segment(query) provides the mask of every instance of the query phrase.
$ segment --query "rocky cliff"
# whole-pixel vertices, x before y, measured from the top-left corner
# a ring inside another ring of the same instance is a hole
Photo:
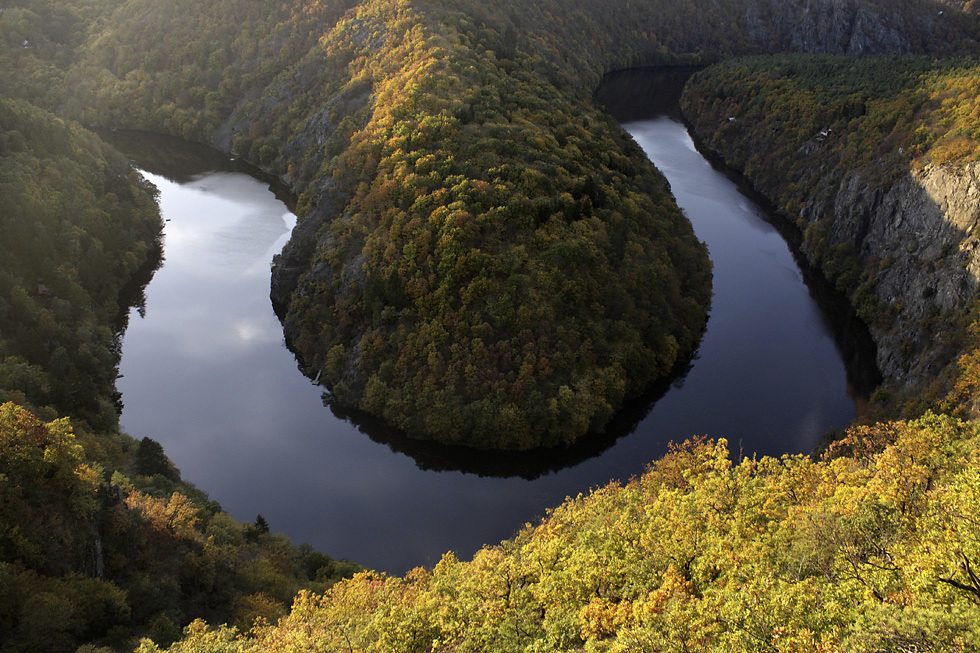
[[[973,99],[950,101],[950,96],[974,97],[957,89],[976,80],[974,70],[920,58],[894,57],[856,60],[849,57],[796,56],[732,61],[699,74],[686,87],[682,103],[687,118],[701,143],[743,174],[801,233],[803,255],[845,293],[869,328],[878,348],[877,363],[886,383],[894,389],[916,390],[937,377],[959,352],[960,337],[976,297],[980,268],[977,227],[980,222],[980,162],[969,163],[969,128],[956,125],[954,114],[970,115]]]
[[[539,396],[536,374],[550,375],[555,360],[570,369],[592,354],[555,356],[553,335],[541,332],[534,341],[549,345],[513,358],[509,349],[530,347],[511,339],[518,334],[561,322],[572,325],[567,307],[585,305],[569,295],[559,307],[517,327],[500,321],[510,313],[500,302],[534,294],[523,281],[514,290],[503,287],[513,271],[535,267],[524,260],[492,280],[469,281],[475,267],[447,277],[448,259],[439,264],[444,236],[425,215],[440,203],[418,200],[429,191],[421,186],[466,177],[517,192],[508,208],[508,240],[523,248],[537,242],[521,228],[521,215],[540,221],[564,214],[576,223],[580,204],[590,213],[606,195],[590,189],[602,170],[615,145],[606,144],[584,160],[567,192],[551,183],[528,183],[553,139],[562,158],[572,157],[601,131],[591,116],[581,138],[565,134],[590,108],[579,106],[562,115],[601,73],[615,66],[756,52],[795,51],[846,54],[933,52],[955,50],[971,31],[963,16],[937,14],[931,6],[913,2],[901,7],[872,0],[746,0],[713,2],[711,12],[680,0],[663,1],[654,13],[642,3],[608,3],[601,13],[585,2],[541,3],[531,8],[506,0],[498,10],[486,11],[462,2],[463,12],[428,5],[427,40],[438,48],[440,64],[415,62],[419,50],[395,46],[402,59],[389,56],[380,45],[408,15],[363,10],[323,39],[327,53],[349,52],[351,83],[369,79],[349,93],[341,84],[287,140],[282,163],[305,160],[291,180],[306,188],[307,207],[273,271],[272,295],[288,338],[308,373],[330,388],[335,402],[380,414],[406,431],[443,437],[467,430],[469,408],[499,394],[525,361],[544,360],[549,364],[529,377],[536,385],[515,392],[519,430],[530,431],[528,418],[542,403],[551,407],[534,424],[569,424],[560,408],[576,386],[584,392],[568,405],[592,406],[592,392],[605,397],[592,380],[551,382]],[[418,326],[430,297],[441,301],[437,312],[465,354],[468,342],[493,343],[491,355],[465,362],[445,344],[444,325]],[[473,256],[489,255],[498,269],[515,249],[510,245],[493,252],[496,233],[484,232],[466,245]],[[481,220],[482,208],[449,187],[438,192]],[[625,376],[628,388],[645,385],[648,372],[636,369]],[[331,109],[335,104],[351,108],[358,119],[340,129],[342,113]],[[498,174],[512,168],[531,170],[519,184]],[[494,328],[474,330],[456,323],[456,313]],[[553,179],[573,167],[557,163],[542,172]],[[405,87],[427,87],[424,102],[402,92]],[[593,413],[604,415],[619,402],[602,399]],[[426,134],[423,125],[451,124],[451,131]],[[421,329],[439,342],[423,344],[412,333]],[[483,382],[474,373],[482,369],[501,378]],[[465,287],[432,291],[445,281]],[[440,410],[417,408],[421,397],[432,395],[424,404]],[[437,421],[424,415],[448,414],[453,419]],[[546,96],[549,111],[533,113]],[[610,336],[593,334],[588,340],[605,342]],[[582,428],[601,421],[582,417]],[[401,242],[407,232],[420,241]],[[664,308],[665,324],[675,321]],[[683,328],[676,339],[690,340]],[[534,299],[535,311],[547,302]],[[557,297],[553,288],[540,296]]]
[[[872,3],[855,0],[789,0],[775,3],[746,3],[745,20],[747,35],[762,51],[788,51],[833,54],[861,55],[875,53],[907,53],[929,48],[949,47],[949,43],[939,40],[928,46],[915,36],[924,33],[931,34],[943,29],[943,16],[935,13],[927,14],[904,15],[894,7],[877,7]]]
[[[879,319],[869,319],[869,327],[878,346],[878,364],[884,378],[901,386],[914,386],[935,377],[952,353],[944,344],[956,319],[968,309],[976,294],[980,272],[977,226],[980,221],[980,163],[960,167],[929,164],[921,170],[904,173],[885,191],[863,170],[848,172],[823,200],[810,203],[799,215],[808,223],[830,219],[829,242],[833,244],[852,243],[871,284],[867,284],[877,301]],[[804,253],[812,260],[816,259],[815,243],[805,244]]]
[[[263,166],[289,183],[298,195],[298,225],[276,263],[270,289],[286,334],[310,374],[330,389],[335,401],[374,413],[407,432],[496,447],[496,435],[462,436],[490,425],[520,439],[515,448],[555,443],[601,427],[622,402],[668,372],[674,360],[697,342],[708,294],[709,263],[655,171],[587,99],[602,73],[621,66],[682,61],[711,61],[741,53],[796,51],[859,54],[890,52],[950,53],[971,42],[976,22],[925,0],[657,0],[592,2],[588,0],[502,0],[491,7],[473,0],[318,2],[292,12],[288,3],[270,16],[260,1],[243,2],[233,13],[248,10],[242,34],[221,19],[233,4],[166,0],[175,11],[146,10],[139,2],[114,15],[106,38],[89,39],[65,85],[65,110],[82,120],[157,129],[211,141]],[[208,45],[172,53],[172,42],[197,42]]]

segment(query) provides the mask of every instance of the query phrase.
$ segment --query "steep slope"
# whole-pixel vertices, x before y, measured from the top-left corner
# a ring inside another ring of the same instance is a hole
[[[89,120],[111,120],[214,140],[272,168],[301,191],[299,224],[274,271],[273,292],[287,335],[309,374],[329,387],[336,402],[378,414],[413,435],[476,446],[523,448],[570,441],[602,426],[626,398],[642,391],[696,343],[708,296],[705,256],[639,151],[586,102],[601,73],[616,66],[782,49],[854,53],[952,50],[967,42],[973,24],[955,11],[940,21],[930,3],[726,1],[713,3],[710,12],[692,2],[606,3],[601,11],[584,2],[503,3],[491,9],[471,2],[365,2],[345,13],[339,3],[311,3],[262,14],[254,3],[243,0],[204,10],[182,5],[179,12],[133,2],[113,14],[113,28],[89,41],[83,61],[68,75],[68,88],[92,92],[71,110]],[[164,19],[188,34],[229,10],[255,18],[253,37],[238,38],[226,24],[206,47],[191,35],[179,49],[160,37]]]
[[[125,160],[91,133],[23,103],[0,99],[0,324],[0,401],[11,397],[13,393],[38,406],[51,406],[89,422],[96,429],[115,429],[117,422],[114,388],[118,358],[117,323],[128,308],[122,295],[131,279],[144,267],[152,267],[159,258],[162,222],[155,201],[155,190],[143,182]]]
[[[146,283],[160,259],[161,221],[154,188],[93,133],[22,102],[0,99],[0,634],[0,652],[68,652],[93,641],[124,648],[133,636],[149,633],[162,644],[177,638],[183,625],[197,616],[249,626],[253,617],[281,615],[300,587],[322,588],[359,567],[290,544],[286,537],[234,521],[202,492],[184,483],[158,444],[148,439],[138,441],[118,432],[118,395],[115,391],[120,339],[130,301],[139,306],[139,286]]]
[[[772,21],[773,16],[790,16],[786,7],[722,4],[717,14],[692,20],[692,8],[677,2],[654,13],[613,5],[600,15],[584,6],[541,4],[527,11],[507,10],[490,13],[455,2],[440,23],[448,46],[434,51],[448,64],[428,68],[425,78],[454,80],[450,88],[425,80],[427,107],[381,92],[376,77],[374,116],[359,136],[373,132],[374,148],[400,148],[388,162],[371,154],[351,172],[331,170],[330,180],[372,177],[361,192],[374,210],[364,213],[355,190],[330,183],[306,214],[274,273],[273,298],[284,308],[284,329],[310,372],[334,391],[334,400],[379,414],[412,434],[484,446],[524,446],[555,443],[601,425],[622,398],[638,391],[667,370],[672,356],[641,351],[621,339],[635,336],[605,329],[582,338],[580,327],[558,336],[548,325],[566,321],[600,322],[618,300],[610,298],[582,299],[558,289],[559,307],[540,313],[554,289],[527,292],[514,308],[533,307],[530,321],[509,321],[494,298],[519,297],[540,250],[524,249],[532,256],[511,288],[498,282],[514,272],[480,270],[447,276],[435,226],[402,232],[399,224],[426,224],[437,202],[423,201],[430,188],[419,189],[411,168],[415,161],[479,162],[443,170],[426,182],[441,190],[458,175],[508,190],[539,204],[551,197],[549,214],[567,214],[555,201],[567,191],[571,203],[582,203],[581,172],[604,160],[585,141],[596,136],[597,117],[571,150],[563,126],[595,112],[572,96],[585,97],[585,85],[567,74],[578,70],[588,79],[620,61],[676,58],[681,52],[726,52],[781,47],[846,52],[919,50],[922,36],[945,28],[923,13],[903,31],[893,13],[878,17],[869,6],[807,4],[805,13],[814,15],[807,43],[791,30],[792,21]],[[571,174],[572,184],[517,187],[503,175],[492,150],[524,169],[540,169],[539,138],[558,140],[555,165]],[[450,117],[449,128],[466,141],[417,144],[371,128],[394,102],[409,116],[393,123],[407,135],[425,122],[424,112]],[[613,281],[623,277],[603,257],[586,270],[574,264],[565,268]],[[348,217],[385,247],[381,258],[353,239]],[[430,297],[440,301],[431,316],[451,314],[453,329],[434,325],[424,312]],[[644,52],[635,35],[665,32],[665,43]],[[483,228],[461,244],[471,250],[498,238]],[[579,348],[586,339],[610,344],[612,358]],[[516,203],[505,213],[485,201],[466,213],[512,216]],[[505,242],[534,242],[537,228],[507,234]],[[609,49],[578,48],[579,35],[590,35]],[[365,23],[354,41],[367,43],[365,32],[386,33]],[[521,121],[522,134],[516,139],[501,125]],[[668,326],[666,332],[683,345],[691,339]],[[489,369],[489,378],[474,380],[466,371]],[[640,361],[642,368],[615,369],[627,360]],[[601,185],[608,184],[608,172],[590,175]],[[505,441],[504,433],[523,433],[527,439]],[[428,267],[416,253],[436,255]],[[487,252],[500,261],[505,250],[491,248]],[[458,194],[447,188],[447,202],[459,202]],[[360,140],[341,159],[368,145]],[[744,29],[726,30],[725,17]],[[389,177],[406,158],[410,167]],[[415,294],[403,298],[400,287],[411,287]],[[386,211],[399,216],[390,223],[383,217]],[[514,142],[499,151],[501,137]],[[482,430],[495,415],[492,433]],[[549,116],[534,111],[547,104]],[[439,15],[433,2],[428,17]],[[459,294],[456,304],[442,299]],[[529,367],[544,359],[548,367]],[[611,138],[600,149],[615,147]],[[569,316],[570,305],[581,309]]]
[[[878,343],[878,364],[891,389],[923,389],[956,357],[978,286],[977,229],[980,214],[977,155],[980,138],[976,125],[978,69],[974,63],[910,58],[887,58],[864,61],[860,67],[843,58],[784,57],[735,61],[704,72],[686,89],[684,107],[700,138],[772,200],[803,234],[803,253],[849,296]]]
[[[547,280],[512,307],[515,321],[564,308],[558,299],[597,300],[581,316],[559,314],[590,336],[610,328],[620,352],[601,351],[604,341],[581,338],[565,359],[594,371],[540,407],[569,424],[571,432],[601,419],[631,389],[617,382],[617,364],[642,381],[695,335],[706,297],[704,255],[668,205],[662,180],[585,99],[603,70],[633,64],[786,49],[818,52],[944,52],[971,46],[975,23],[932,2],[6,2],[0,24],[4,93],[92,123],[141,125],[232,147],[288,178],[301,193],[304,216],[278,270],[277,292],[298,331],[304,323],[294,305],[347,287],[366,327],[346,324],[327,301],[309,302],[312,370],[339,385],[363,382],[381,413],[407,391],[385,379],[413,371],[384,363],[399,360],[392,336],[440,358],[439,339],[465,332],[472,365],[459,366],[459,376],[479,390],[497,355],[481,322],[432,323],[418,335],[405,303],[430,275],[405,281],[418,254],[446,243],[456,275],[423,296],[451,315],[465,304],[508,320],[507,308],[490,302],[517,270],[516,292],[529,286],[520,275]],[[880,650],[935,645],[949,650],[975,650],[977,549],[974,531],[962,528],[978,510],[975,426],[940,416],[853,430],[838,458],[743,462],[732,466],[722,445],[693,444],[656,465],[642,480],[568,503],[511,542],[403,579],[364,575],[322,597],[304,594],[282,626],[259,629],[246,639],[195,621],[179,650],[353,646],[477,650],[535,645],[539,649],[623,650],[642,645],[737,650]],[[81,454],[55,410],[40,409],[46,422],[8,403],[2,408],[0,622],[11,650],[71,650],[83,640],[124,646],[130,633],[150,630],[160,645],[177,635],[176,628],[197,614],[247,627],[255,615],[274,620],[303,577],[325,579],[339,570],[331,561],[248,525],[237,524],[199,494],[193,507],[154,443],[80,430]],[[92,137],[46,113],[30,127],[29,139],[5,121],[1,154],[15,163],[0,199],[30,197],[36,179],[74,182],[78,176],[46,173],[32,159],[45,146],[69,145],[88,165],[104,156]],[[89,224],[76,240],[26,239],[68,246],[67,266],[54,271],[69,298],[103,317],[114,290],[93,288],[94,303],[69,266],[107,266]],[[34,298],[20,267],[2,278],[13,280],[6,309],[17,334],[39,335],[43,351],[54,332],[40,281]],[[971,206],[970,167],[938,165],[973,151],[952,137],[922,172],[948,198],[934,204]],[[52,379],[4,342],[3,398],[51,397]],[[113,173],[101,180],[113,193],[44,192],[63,201],[80,200],[56,216],[96,217],[124,193],[147,191]],[[94,346],[78,346],[68,365],[98,364],[96,383],[69,384],[66,390],[96,397],[94,414],[111,419],[104,390],[110,359]],[[329,329],[351,329],[378,350],[372,391],[344,345],[322,349]],[[964,360],[953,394],[938,405],[962,416],[979,406],[976,342]],[[887,147],[857,147],[885,165],[905,142],[887,139],[907,113],[899,100],[868,133]],[[855,165],[858,178],[828,195],[853,208],[865,188],[884,189],[887,169]],[[515,374],[553,374],[554,342],[516,336],[530,352]],[[953,117],[972,115],[977,93],[939,84],[935,99]],[[963,261],[970,241],[950,240],[942,219],[920,221],[939,232],[946,255],[929,259]],[[836,279],[861,270],[849,264],[848,250],[832,246],[828,266]],[[956,264],[929,291],[957,298]],[[1,212],[2,227],[30,235],[38,224],[19,225],[15,209]],[[932,122],[916,123],[930,147],[948,135],[976,140],[970,133],[938,135]],[[924,292],[926,277],[896,277],[887,283]],[[605,317],[624,307],[639,335]],[[96,461],[128,461],[110,480]],[[437,216],[438,233],[406,217]],[[3,102],[4,115],[37,110]],[[663,281],[667,292],[653,295],[641,286]],[[634,278],[619,255],[639,258]],[[829,240],[810,229],[814,252]],[[535,237],[511,238],[526,223]],[[401,416],[430,404],[397,406]],[[48,263],[43,247],[27,263]],[[661,352],[642,350],[661,335]]]
[[[524,447],[567,442],[604,423],[627,396],[669,371],[679,353],[690,350],[700,333],[707,294],[706,257],[679,212],[671,208],[664,181],[638,162],[641,154],[608,122],[516,66],[509,75],[481,51],[484,45],[463,30],[431,35],[422,17],[410,12],[378,15],[364,10],[355,17],[359,29],[339,37],[347,44],[365,40],[367,32],[411,35],[367,55],[375,99],[371,121],[357,134],[334,168],[334,202],[345,206],[339,215],[305,214],[300,219],[324,221],[310,268],[298,281],[284,324],[296,350],[331,388],[337,401],[379,414],[410,433],[477,446]],[[373,60],[380,55],[405,63],[393,70]],[[452,15],[439,24],[463,19]]]
[[[300,594],[289,616],[273,626],[259,626],[246,637],[227,627],[212,629],[197,621],[172,653],[337,650],[401,652],[418,651],[767,651],[865,652],[895,650],[974,651],[979,645],[976,565],[980,559],[980,541],[973,526],[980,503],[980,452],[976,425],[930,414],[920,420],[856,428],[824,458],[792,457],[731,462],[725,442],[689,442],[651,466],[642,477],[570,499],[539,523],[526,525],[513,539],[482,550],[469,562],[448,554],[431,570],[415,570],[402,579],[367,573],[340,584],[322,596]],[[152,642],[144,641],[140,653],[160,650]]]

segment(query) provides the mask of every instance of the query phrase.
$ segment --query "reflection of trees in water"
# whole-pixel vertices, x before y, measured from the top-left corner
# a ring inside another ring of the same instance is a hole
[[[541,448],[523,451],[499,451],[447,445],[411,437],[385,423],[380,419],[357,410],[345,408],[334,403],[329,393],[323,392],[323,402],[338,419],[347,421],[376,442],[389,447],[392,451],[412,457],[419,469],[427,471],[455,471],[485,477],[511,478],[516,477],[531,480],[575,466],[603,453],[614,445],[620,438],[632,434],[650,412],[655,404],[672,386],[681,387],[697,355],[679,364],[670,378],[661,382],[643,396],[627,403],[605,428],[604,432],[591,434],[568,446],[552,448]]]
[[[668,116],[672,118],[680,119],[679,99],[684,86],[689,78],[704,66],[677,65],[628,69],[612,72],[604,76],[594,95],[595,104],[610,114],[621,123],[648,119],[658,116]]]
[[[275,196],[291,210],[295,210],[295,200],[288,188],[275,177],[241,159],[231,159],[227,154],[208,146],[167,135],[129,130],[101,131],[101,137],[126,156],[139,168],[178,184],[188,184],[203,175],[214,172],[233,172],[245,174],[268,184]]]
[[[100,132],[100,136],[134,162],[137,167],[153,174],[161,176],[177,184],[186,184],[203,174],[218,170],[227,170],[231,162],[228,156],[210,147],[166,135],[127,130]]]
[[[112,323],[113,331],[112,353],[115,359],[115,365],[117,372],[121,360],[124,336],[129,324],[131,309],[136,309],[137,313],[141,318],[145,317],[146,307],[146,298],[145,291],[157,270],[163,266],[164,256],[162,240],[158,238],[154,241],[145,261],[132,277],[121,287],[118,300],[119,312]],[[112,400],[118,414],[122,412],[124,406],[121,392],[117,389],[112,390]]]
[[[607,451],[621,438],[634,432],[671,385],[681,385],[691,364],[690,360],[680,366],[673,376],[623,408],[601,434],[594,434],[566,447],[515,452],[479,450],[415,439],[371,416],[332,404],[327,393],[324,402],[337,418],[348,421],[373,440],[414,459],[420,470],[455,471],[486,477],[516,477],[531,480],[578,465]],[[232,161],[224,154],[209,147],[166,136],[138,132],[118,131],[102,135],[142,169],[177,183],[186,183],[206,173],[218,171],[241,172],[268,182],[270,178],[242,161]],[[606,76],[595,95],[595,101],[622,122],[647,119],[662,115],[679,118],[677,102],[684,84],[697,68],[687,65],[619,71]],[[863,328],[844,298],[824,290],[827,284],[801,264],[808,286],[832,326],[847,367],[849,379],[862,379],[861,370],[875,370],[873,348],[869,357],[859,353],[867,350],[853,343],[861,341],[860,332]],[[162,248],[158,255],[132,283],[123,302],[141,312],[145,303],[144,288],[163,261]],[[872,382],[852,382],[860,394],[874,387]],[[129,313],[127,308],[120,316],[118,332],[124,332]],[[288,204],[279,185],[277,196]]]
[[[530,480],[574,466],[605,452],[621,438],[634,432],[671,385],[681,386],[694,358],[682,364],[672,377],[622,409],[602,434],[594,434],[568,447],[517,452],[486,451],[439,444],[412,438],[374,417],[332,404],[329,394],[324,393],[324,402],[338,418],[349,421],[373,440],[413,458],[420,469],[438,471],[455,471],[493,477],[519,477]],[[812,296],[833,333],[846,367],[851,392],[858,397],[867,397],[880,381],[875,362],[875,350],[866,326],[858,319],[848,301],[820,274],[811,269],[798,253],[798,239],[784,221],[773,221],[794,254]],[[665,115],[680,120],[679,99],[686,82],[701,67],[691,66],[667,66],[625,70],[611,73],[604,78],[595,95],[595,102],[621,122],[646,120]],[[713,162],[761,206],[768,207],[767,201],[747,187],[744,181]]]
[[[785,240],[803,276],[805,284],[833,336],[844,364],[851,395],[866,400],[882,381],[877,365],[876,347],[867,327],[856,314],[848,299],[829,282],[821,271],[813,268],[800,252],[801,237],[795,225],[784,219],[774,219],[777,211],[766,198],[757,192],[745,178],[726,167],[723,162],[698,145],[698,151],[718,170],[727,176],[743,193],[764,210],[762,216]],[[622,123],[651,119],[660,116],[665,116],[684,122],[678,103],[687,80],[704,66],[677,65],[635,68],[612,72],[604,77],[594,96],[595,103]]]
[[[411,437],[374,416],[336,404],[328,392],[323,393],[323,402],[338,419],[347,421],[376,442],[386,445],[392,450],[412,457],[420,469],[431,471],[457,471],[485,477],[518,477],[531,480],[575,466],[608,450],[621,438],[632,433],[672,385],[681,386],[696,354],[689,359],[680,362],[671,377],[660,382],[641,397],[627,403],[611,421],[602,433],[591,434],[568,446],[517,451],[495,451],[443,444]],[[620,71],[604,77],[595,97],[596,103],[621,121],[644,119],[663,114],[679,115],[678,102],[684,83],[699,68],[690,66],[667,66],[663,67]],[[297,358],[299,368],[306,373],[301,358],[287,340],[287,345]]]
[[[586,435],[570,445],[552,448],[539,448],[521,451],[500,451],[445,444],[411,437],[404,432],[386,423],[382,419],[353,408],[342,406],[336,402],[328,391],[322,392],[322,402],[337,419],[348,422],[372,440],[387,447],[393,451],[413,458],[418,468],[425,471],[450,471],[476,475],[480,477],[511,478],[519,477],[529,481],[576,466],[607,451],[621,438],[634,433],[640,422],[646,418],[656,403],[672,387],[680,388],[697,357],[696,350],[690,358],[679,361],[671,375],[657,384],[642,396],[627,402],[606,426],[603,432]],[[286,338],[285,345],[293,354],[302,373],[315,381],[316,370],[309,370],[290,341]],[[666,440],[663,445],[666,452]]]

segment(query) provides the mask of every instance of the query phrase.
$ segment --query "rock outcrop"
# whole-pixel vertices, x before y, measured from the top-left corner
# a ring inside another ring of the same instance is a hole
[[[935,27],[936,17],[915,16],[917,30],[912,30],[898,11],[876,11],[866,3],[855,0],[789,0],[773,5],[748,3],[746,7],[746,24],[749,36],[764,51],[778,50],[822,54],[840,54],[859,55],[875,53],[905,53],[920,49],[910,39],[910,33],[919,30],[932,31]]]
[[[870,320],[869,327],[878,346],[878,366],[884,378],[901,386],[912,387],[936,375],[948,356],[942,344],[951,319],[963,313],[975,297],[980,277],[980,250],[977,229],[980,224],[980,164],[975,163],[963,167],[927,165],[921,171],[904,173],[886,191],[870,182],[866,170],[847,172],[831,198],[809,204],[800,215],[809,222],[831,217],[829,243],[853,243],[860,263],[870,276],[871,289],[888,319]],[[814,259],[813,247],[804,247],[804,253]]]
[[[744,176],[801,233],[801,253],[845,294],[869,329],[877,347],[877,364],[886,386],[905,395],[931,384],[957,358],[980,283],[980,162],[969,162],[969,143],[953,113],[963,107],[936,99],[952,96],[958,84],[975,77],[975,69],[947,60],[912,57],[876,57],[861,60],[849,57],[789,55],[724,62],[697,74],[685,87],[681,105],[698,140]]]

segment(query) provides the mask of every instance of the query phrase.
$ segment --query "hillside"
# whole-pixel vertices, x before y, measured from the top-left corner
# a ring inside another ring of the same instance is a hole
[[[539,524],[529,524],[512,539],[482,550],[469,562],[448,554],[431,570],[419,569],[400,579],[365,572],[321,595],[300,594],[290,615],[274,626],[258,625],[246,638],[227,628],[210,629],[195,622],[171,653],[197,651],[572,651],[975,651],[980,644],[976,624],[980,614],[975,566],[980,552],[975,513],[980,506],[980,466],[976,425],[930,414],[919,420],[855,428],[819,460],[803,456],[731,462],[725,442],[689,442],[654,464],[642,477],[568,500]],[[160,650],[146,640],[140,653]]]
[[[161,261],[161,222],[154,188],[93,133],[24,102],[4,99],[0,101],[0,651],[75,651],[80,644],[97,643],[124,648],[146,633],[165,644],[179,636],[181,627],[195,617],[250,626],[254,617],[282,615],[299,588],[322,589],[360,567],[292,544],[285,536],[270,534],[267,525],[238,523],[199,490],[184,483],[158,443],[118,433],[119,396],[115,388],[121,335],[130,307],[141,308],[143,286]]]
[[[70,110],[84,120],[159,129],[228,146],[282,175],[300,193],[299,224],[274,270],[272,292],[289,341],[307,373],[329,388],[334,402],[382,417],[410,435],[470,446],[521,449],[567,443],[602,427],[622,404],[664,376],[698,341],[708,297],[709,271],[705,253],[664,192],[665,184],[613,124],[587,101],[602,71],[634,63],[705,60],[732,53],[793,49],[842,53],[944,51],[968,46],[973,22],[954,12],[940,21],[929,3],[905,2],[898,12],[883,12],[876,3],[814,3],[724,2],[708,13],[687,2],[668,2],[655,13],[627,3],[611,3],[598,13],[585,3],[543,3],[485,8],[466,2],[403,3],[374,1],[350,9],[326,2],[268,15],[241,1],[234,13],[254,18],[247,35],[220,24],[220,3],[201,10],[173,2],[173,12],[133,3],[112,15],[110,29],[89,39],[67,78]],[[812,17],[801,26],[787,18],[797,10]],[[207,45],[193,35],[207,29]]]
[[[21,102],[0,100],[0,215],[0,311],[0,401],[18,396],[38,406],[54,405],[100,429],[113,428],[117,422],[114,391],[118,345],[114,328],[129,307],[120,304],[123,290],[132,279],[159,260],[161,223],[153,189],[142,183],[126,161],[89,132]]]
[[[84,643],[121,650],[166,648],[191,623],[172,651],[331,650],[976,650],[980,552],[974,518],[980,503],[975,416],[978,382],[973,235],[977,21],[945,4],[914,0],[725,0],[500,2],[490,7],[463,0],[265,3],[257,1],[9,0],[0,14],[0,249],[0,413],[0,650],[69,652]],[[685,110],[703,140],[739,168],[802,228],[805,251],[850,297],[877,334],[888,385],[877,406],[893,418],[907,392],[909,420],[856,426],[822,456],[732,462],[723,442],[695,441],[654,464],[642,478],[571,499],[542,521],[462,562],[449,553],[438,566],[397,579],[369,572],[333,585],[357,568],[270,534],[263,520],[241,525],[181,479],[157,444],[118,433],[112,386],[123,288],[146,281],[160,227],[150,188],[80,124],[163,131],[233,150],[283,177],[299,195],[300,220],[271,280],[286,332],[309,374],[327,384],[338,402],[368,410],[418,436],[514,449],[570,441],[595,428],[697,343],[709,297],[710,265],[655,169],[589,98],[602,73],[625,65],[721,60],[783,51],[892,58],[814,57],[741,59],[708,69],[689,89]],[[893,223],[873,217],[900,204],[909,229],[884,237]],[[968,212],[950,229],[951,205]]]
[[[850,298],[878,344],[878,364],[887,382],[883,392],[898,392],[898,399],[919,393],[918,411],[926,408],[948,384],[937,384],[929,395],[920,394],[960,355],[966,328],[973,318],[980,263],[974,251],[980,212],[976,197],[980,135],[978,131],[977,79],[980,72],[974,60],[936,60],[929,58],[872,58],[857,66],[845,58],[792,56],[731,61],[703,72],[685,89],[684,108],[699,139],[749,179],[801,233],[803,254]]]

